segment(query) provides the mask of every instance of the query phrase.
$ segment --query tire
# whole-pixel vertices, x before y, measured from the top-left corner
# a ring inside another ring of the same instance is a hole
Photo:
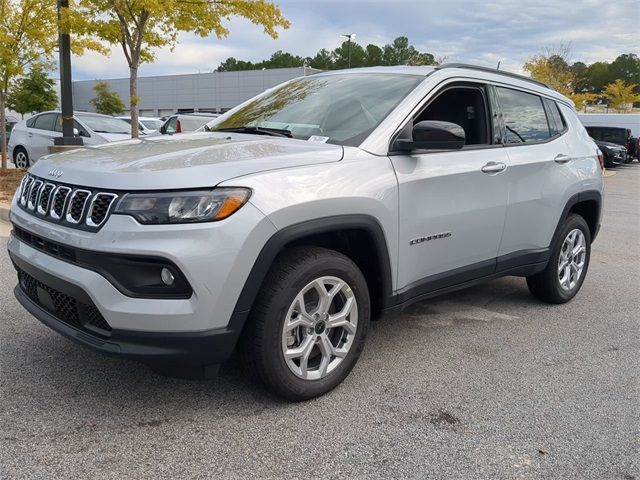
[[[29,156],[26,150],[22,147],[17,147],[14,151],[14,164],[17,168],[21,168],[26,169],[30,167],[30,161]]]
[[[535,297],[545,302],[556,304],[566,303],[574,297],[580,289],[586,276],[590,260],[591,246],[591,237],[589,228],[583,217],[575,214],[570,214],[562,226],[552,249],[551,257],[545,269],[541,272],[527,278],[528,288]],[[568,258],[565,252],[571,249],[575,252],[581,243],[584,249],[577,253],[572,253]],[[574,243],[571,243],[570,235],[572,235]],[[561,263],[566,266],[561,269]]]
[[[329,392],[344,380],[355,365],[364,347],[370,319],[370,300],[366,279],[353,261],[338,252],[320,247],[294,247],[278,256],[266,278],[253,306],[240,346],[242,360],[249,372],[275,394],[292,401],[307,400]],[[326,301],[330,308],[324,310],[320,305],[320,285],[328,292],[325,298],[335,291],[333,299]],[[348,312],[340,323],[338,314]],[[290,358],[285,359],[285,351]],[[336,322],[335,328],[329,325]],[[307,352],[297,356],[298,352]]]

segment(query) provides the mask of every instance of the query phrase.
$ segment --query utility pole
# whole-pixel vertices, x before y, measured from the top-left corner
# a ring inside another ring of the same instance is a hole
[[[59,37],[59,62],[61,97],[61,115],[63,136],[54,138],[54,145],[59,146],[83,146],[82,138],[74,136],[73,110],[72,89],[71,62],[70,41],[70,34],[61,30],[61,23],[62,9],[69,8],[69,0],[57,0],[58,17],[59,23],[58,29]]]
[[[356,36],[355,32],[350,34],[343,34],[340,36],[348,39],[348,68],[351,68],[351,43],[352,41]]]

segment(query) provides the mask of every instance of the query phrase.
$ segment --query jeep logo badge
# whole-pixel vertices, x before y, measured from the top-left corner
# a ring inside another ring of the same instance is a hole
[[[49,171],[48,175],[55,178],[59,178],[63,175],[63,171],[59,169],[55,168],[54,168]]]

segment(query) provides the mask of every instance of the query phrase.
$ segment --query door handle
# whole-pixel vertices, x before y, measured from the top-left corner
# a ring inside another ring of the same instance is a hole
[[[505,163],[500,162],[496,162],[490,161],[492,162],[489,162],[481,168],[482,172],[490,174],[493,173],[500,173],[504,171],[507,167]]]
[[[29,138],[33,137],[33,134],[32,133],[28,133],[28,137],[31,137]]]
[[[555,162],[559,164],[561,164],[568,163],[570,160],[571,162],[571,157],[567,155],[563,154],[558,154],[554,159]]]

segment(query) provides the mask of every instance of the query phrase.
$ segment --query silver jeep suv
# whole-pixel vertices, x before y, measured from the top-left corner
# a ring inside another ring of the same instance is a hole
[[[10,215],[14,230],[7,247],[20,279],[14,293],[22,305],[43,323],[75,341],[104,353],[141,360],[165,374],[211,376],[237,348],[251,373],[280,396],[300,400],[326,393],[345,379],[361,354],[370,321],[432,296],[505,275],[525,276],[531,293],[543,302],[565,303],[577,294],[586,276],[593,241],[599,229],[604,187],[596,147],[587,134],[568,99],[536,81],[503,72],[458,64],[439,67],[391,67],[328,72],[289,81],[263,93],[214,120],[200,132],[122,142],[45,157],[29,171],[13,201]]]

